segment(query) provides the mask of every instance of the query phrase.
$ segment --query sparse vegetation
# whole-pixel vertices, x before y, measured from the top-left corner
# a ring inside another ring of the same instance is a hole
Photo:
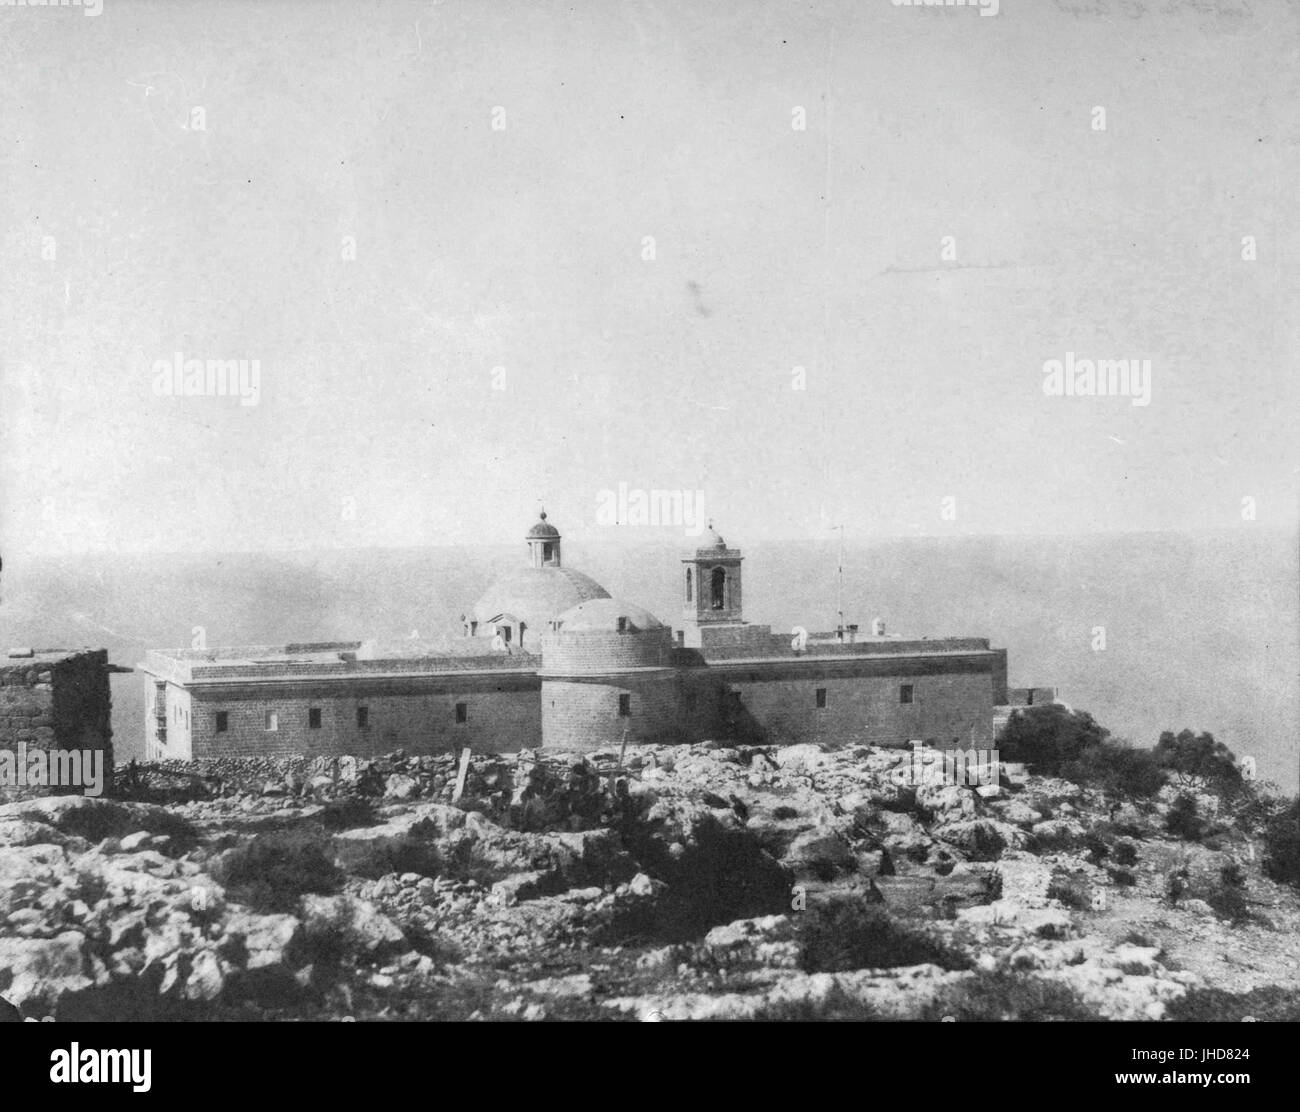
[[[1166,816],[1165,825],[1166,832],[1188,841],[1196,841],[1202,836],[1205,827],[1199,815],[1196,801],[1191,795],[1183,794],[1177,798]]]
[[[328,834],[318,826],[305,824],[291,829],[272,831],[255,835],[247,845],[228,850],[213,862],[212,873],[225,886],[230,897],[259,911],[288,912],[294,911],[300,897],[306,893],[329,894],[338,891],[343,875],[333,861]]]
[[[801,967],[807,972],[840,972],[868,968],[883,968],[930,963],[952,970],[969,968],[970,963],[964,956],[939,942],[923,930],[896,920],[879,904],[870,904],[859,898],[843,896],[809,908],[798,920],[797,933],[801,948]]]
[[[1136,848],[1130,841],[1121,841],[1116,843],[1111,855],[1111,859],[1117,866],[1126,867],[1134,865],[1138,859],[1138,853]]]
[[[1104,1017],[1083,1002],[1076,992],[1067,986],[1044,978],[1000,972],[977,974],[952,987],[943,989],[923,1011],[921,1019],[939,1022],[948,1016],[958,1022],[1047,1021],[1098,1021]]]
[[[1265,849],[1264,868],[1267,875],[1274,880],[1294,885],[1300,885],[1300,798],[1296,798],[1265,825],[1263,840]]]

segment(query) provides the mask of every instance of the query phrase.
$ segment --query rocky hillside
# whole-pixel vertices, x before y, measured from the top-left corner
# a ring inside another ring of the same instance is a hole
[[[1201,799],[1207,822],[1195,841],[1165,833],[1174,795],[1123,806],[1098,791],[1005,768],[999,785],[899,784],[904,752],[866,748],[733,748],[708,745],[592,753],[583,761],[535,752],[473,759],[462,798],[453,806],[454,759],[393,757],[376,762],[224,762],[121,770],[115,799],[57,797],[0,806],[0,993],[27,1017],[85,1018],[736,1019],[833,1018],[1028,1019],[1300,1018],[1300,899],[1263,875],[1258,844]]]

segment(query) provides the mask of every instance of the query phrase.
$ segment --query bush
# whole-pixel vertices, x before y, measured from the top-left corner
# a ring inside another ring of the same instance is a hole
[[[352,796],[325,804],[323,810],[317,817],[317,821],[328,830],[337,831],[373,825],[379,821],[374,804],[371,799],[360,796]]]
[[[1049,775],[1060,775],[1065,765],[1081,759],[1085,752],[1103,743],[1109,733],[1086,712],[1074,712],[1058,704],[1048,704],[1016,710],[999,734],[997,743],[1001,761],[1024,762],[1032,772]]]
[[[783,805],[775,808],[773,812],[773,817],[779,821],[784,821],[797,818],[799,817],[799,813],[795,808]]]
[[[882,906],[853,897],[843,897],[812,906],[798,917],[796,935],[801,947],[801,966],[805,972],[842,972],[868,968],[886,968],[932,963],[949,970],[969,968],[969,960],[921,930],[894,920]]]
[[[295,828],[256,834],[247,845],[226,851],[214,864],[213,874],[226,888],[230,898],[263,912],[293,912],[300,897],[306,893],[330,894],[339,890],[343,875],[332,859],[332,841],[322,828],[312,826],[301,826]]]
[[[1204,828],[1198,814],[1196,800],[1189,795],[1183,794],[1176,799],[1166,818],[1165,825],[1166,832],[1185,840],[1194,841],[1200,838]]]
[[[1219,917],[1228,921],[1234,925],[1247,921],[1252,918],[1244,890],[1245,876],[1239,865],[1234,862],[1222,867],[1218,882],[1206,897],[1206,901]]]
[[[941,990],[923,1011],[921,1019],[936,1021],[949,1017],[960,1022],[1048,1021],[1097,1021],[1104,1018],[1084,1003],[1072,988],[1059,982],[1011,973],[983,973]]]
[[[1048,898],[1057,900],[1066,906],[1078,910],[1088,910],[1092,908],[1092,887],[1085,877],[1059,871],[1053,875],[1047,891]]]
[[[1111,856],[1116,865],[1125,867],[1134,865],[1138,859],[1138,854],[1136,848],[1131,842],[1125,841],[1116,842]]]
[[[1263,867],[1266,875],[1275,880],[1294,885],[1300,885],[1300,798],[1297,798],[1266,824],[1263,835],[1265,853]]]
[[[1108,874],[1113,884],[1119,887],[1130,887],[1135,886],[1136,880],[1132,872],[1127,869],[1108,869]]]
[[[1234,994],[1218,989],[1194,989],[1169,1004],[1166,1015],[1169,1020],[1189,1022],[1241,1022],[1244,1017],[1249,1016],[1260,1022],[1300,1022],[1300,997],[1290,988],[1275,985],[1258,988],[1243,994]]]
[[[1166,782],[1165,773],[1153,751],[1107,742],[1086,750],[1079,759],[1068,763],[1062,768],[1062,774],[1077,783],[1095,786],[1111,794],[1128,798],[1149,798],[1157,794]]]
[[[1211,733],[1196,734],[1185,728],[1176,735],[1169,731],[1162,733],[1153,752],[1161,767],[1167,769],[1182,786],[1213,792],[1225,797],[1235,796],[1242,791],[1244,784],[1232,753],[1223,743],[1215,741]]]

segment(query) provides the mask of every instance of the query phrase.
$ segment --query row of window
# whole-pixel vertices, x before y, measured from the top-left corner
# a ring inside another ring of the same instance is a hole
[[[621,693],[618,697],[618,715],[625,718],[631,716],[631,694]],[[322,724],[322,708],[309,708],[307,726],[311,729],[320,729]],[[911,705],[914,701],[914,685],[904,684],[899,687],[899,703]],[[229,728],[229,711],[217,711],[215,715],[216,733],[227,732]],[[276,732],[279,728],[279,711],[266,711],[265,716],[265,731]],[[366,730],[369,726],[369,707],[356,707],[356,727]],[[454,708],[456,724],[466,724],[468,719],[468,705],[459,701]],[[816,688],[815,693],[815,706],[819,709],[827,708],[827,688]],[[740,692],[728,692],[733,708],[740,705]],[[694,692],[687,698],[690,705],[694,705]]]
[[[899,704],[912,704],[914,700],[914,685],[904,684],[899,687]],[[815,692],[815,704],[818,709],[824,709],[827,705],[827,688],[817,688]]]
[[[322,708],[308,708],[307,726],[311,729],[319,729],[322,725]],[[264,727],[267,732],[277,732],[279,728],[279,711],[266,711],[264,721]],[[216,711],[215,716],[215,730],[219,733],[229,731],[229,711]],[[369,707],[356,707],[355,715],[357,728],[364,730],[369,728]],[[455,721],[460,725],[468,722],[468,707],[466,702],[455,703]]]

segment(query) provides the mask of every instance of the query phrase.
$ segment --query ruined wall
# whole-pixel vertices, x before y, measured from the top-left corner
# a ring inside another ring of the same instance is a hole
[[[46,650],[29,655],[0,657],[0,799],[10,799],[53,794],[80,794],[82,786],[65,784],[17,784],[10,774],[16,772],[20,754],[44,753],[89,750],[103,754],[102,770],[106,786],[112,779],[111,700],[106,650]]]

